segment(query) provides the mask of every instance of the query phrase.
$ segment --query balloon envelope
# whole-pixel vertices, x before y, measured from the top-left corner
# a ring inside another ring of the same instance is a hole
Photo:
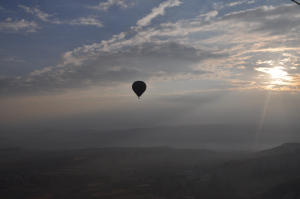
[[[142,81],[136,81],[132,84],[132,88],[134,92],[135,92],[138,97],[139,97],[143,94],[146,89],[146,84]]]

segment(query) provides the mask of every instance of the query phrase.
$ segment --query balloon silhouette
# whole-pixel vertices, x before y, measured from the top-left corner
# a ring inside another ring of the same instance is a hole
[[[146,84],[142,81],[136,81],[132,84],[132,88],[135,93],[138,97],[140,100],[140,97],[144,92],[146,89]]]

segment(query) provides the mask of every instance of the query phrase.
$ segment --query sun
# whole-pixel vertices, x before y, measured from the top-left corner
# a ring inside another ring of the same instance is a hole
[[[285,68],[281,66],[277,66],[272,68],[267,68],[263,67],[257,68],[255,70],[265,73],[270,74],[272,78],[277,79],[282,79],[289,75],[288,74],[285,70]]]
[[[288,74],[284,69],[286,68],[279,66],[277,67],[271,68],[266,72],[268,73],[273,77],[271,78],[281,79],[288,75]]]
[[[270,68],[264,67],[255,68],[256,71],[262,72],[270,75],[269,79],[270,78],[274,79],[263,83],[268,84],[272,87],[275,85],[292,85],[292,83],[293,77],[287,72],[285,67],[281,66],[278,66]],[[262,77],[265,75],[261,75]]]

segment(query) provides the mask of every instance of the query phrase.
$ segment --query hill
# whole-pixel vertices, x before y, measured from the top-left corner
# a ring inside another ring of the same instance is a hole
[[[99,198],[114,198],[118,199],[131,198],[192,199],[208,199],[212,198],[225,199],[243,199],[278,196],[279,198],[286,193],[290,194],[298,185],[298,179],[300,179],[300,154],[298,148],[299,143],[288,143],[271,149],[253,153],[228,151],[224,152],[199,149],[178,149],[167,147],[130,147],[96,148],[73,150],[38,151],[18,150],[0,150],[0,198],[7,198]]]

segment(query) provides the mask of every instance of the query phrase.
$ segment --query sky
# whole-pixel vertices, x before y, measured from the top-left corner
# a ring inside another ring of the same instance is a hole
[[[299,94],[300,88],[300,6],[290,0],[249,0],[231,1],[205,0],[201,1],[193,0],[66,0],[37,1],[0,0],[0,128],[5,129],[43,129],[47,128],[62,129],[86,129],[109,130],[149,127],[212,124],[256,124],[258,132],[266,124],[298,125],[300,116]],[[139,100],[132,90],[132,82],[142,79],[147,85],[147,89]]]

